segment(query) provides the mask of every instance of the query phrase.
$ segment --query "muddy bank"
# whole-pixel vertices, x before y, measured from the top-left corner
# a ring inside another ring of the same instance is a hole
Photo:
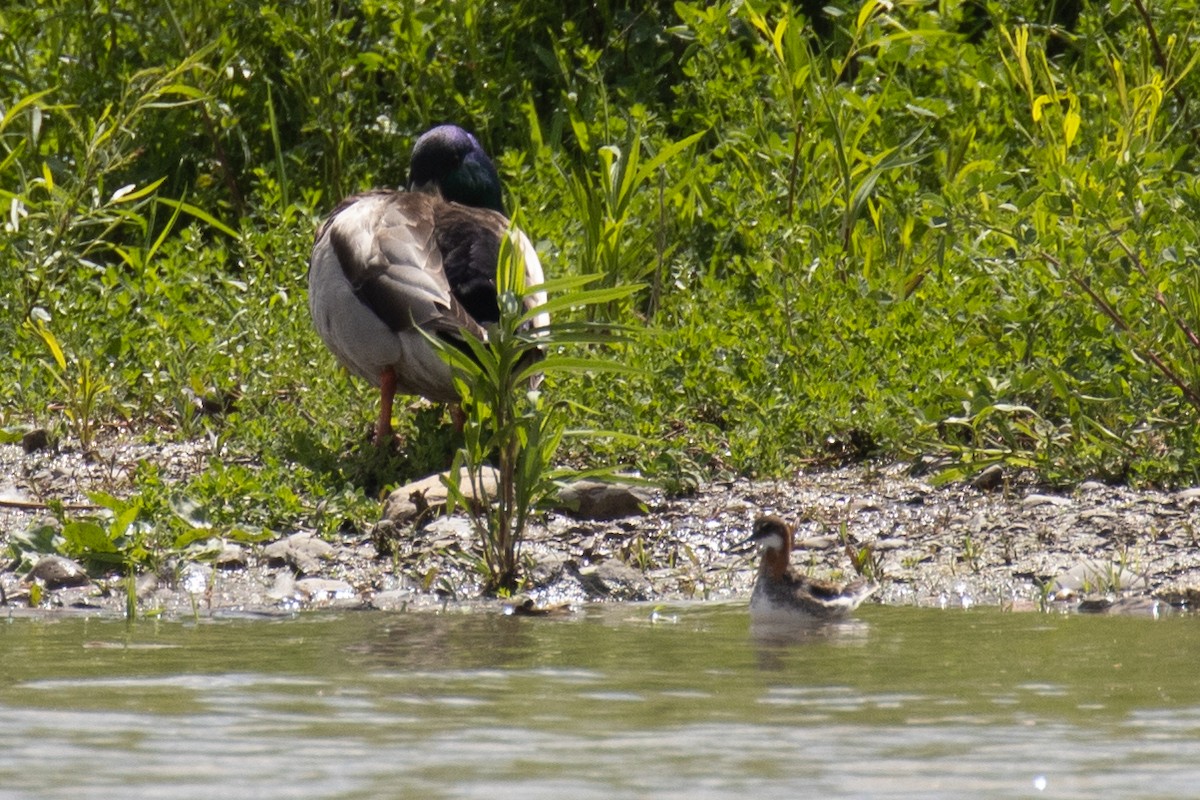
[[[847,547],[867,561],[882,585],[879,602],[950,607],[996,605],[1021,609],[1054,607],[1147,612],[1192,607],[1200,598],[1200,488],[1158,493],[1087,483],[1064,495],[1001,480],[989,491],[966,485],[935,487],[902,464],[857,466],[798,474],[784,481],[712,483],[691,497],[671,498],[652,492],[643,513],[605,521],[579,519],[561,511],[551,512],[528,532],[523,552],[529,581],[527,594],[538,606],[612,600],[643,601],[730,599],[747,596],[755,569],[755,554],[734,549],[757,513],[778,513],[796,525],[799,548],[793,562],[801,569],[826,577],[849,577],[855,572]],[[136,587],[139,612],[170,615],[283,614],[320,607],[419,608],[478,603],[477,549],[465,518],[442,517],[417,528],[364,521],[361,527],[324,542],[306,530],[279,531],[271,542],[226,547],[216,559],[194,560],[172,554],[158,573],[139,576]],[[122,493],[139,461],[153,461],[166,481],[202,469],[207,455],[196,443],[154,445],[117,440],[88,460],[72,452],[25,451],[18,445],[0,445],[0,585],[4,614],[27,614],[30,606],[69,613],[124,613],[127,585],[118,575],[56,558],[45,559],[34,569],[9,553],[13,537],[48,517],[44,504],[59,500],[73,517],[88,515],[86,490]]]

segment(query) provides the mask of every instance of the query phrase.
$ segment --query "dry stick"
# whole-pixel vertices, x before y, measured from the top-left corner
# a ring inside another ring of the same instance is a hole
[[[205,134],[212,144],[222,177],[237,216],[241,217],[244,212],[244,200],[236,179],[234,170],[215,123],[208,110],[207,97],[198,104]],[[175,12],[168,3],[167,10],[181,43],[190,54],[195,52]]]
[[[1071,271],[1069,278],[1090,297],[1095,305],[1132,339],[1137,349],[1169,380],[1177,386],[1191,404],[1200,410],[1200,393],[1190,386],[1156,353],[1143,343],[1120,314],[1075,271]],[[1178,319],[1166,305],[1165,297],[1156,289],[1156,301],[1179,326],[1194,345],[1200,346],[1200,341],[1182,319]],[[1129,255],[1142,275],[1149,278],[1141,263],[1120,238],[1113,235]],[[1042,251],[1041,258],[1061,269],[1062,265],[1061,261],[1048,253]]]
[[[244,212],[244,200],[237,182],[229,157],[212,118],[208,111],[206,102],[201,102],[200,108],[203,125],[207,136],[214,147],[215,155],[220,168],[221,175],[234,206],[236,214],[240,217]]]
[[[657,313],[663,286],[665,263],[664,255],[667,247],[666,216],[664,197],[665,168],[659,171],[658,200],[658,223],[656,233],[656,263],[647,312],[647,316],[652,322]]]
[[[51,508],[51,504],[45,502],[14,499],[8,499],[0,498],[0,507],[36,510],[47,510]],[[60,507],[65,510],[74,511],[98,511],[101,507],[92,504],[80,503],[61,503]]]
[[[801,139],[803,131],[803,120],[797,120],[793,134],[793,151],[789,170],[787,204],[786,211],[786,219],[790,222],[794,216],[795,198],[795,189],[797,178],[801,147]]]
[[[798,177],[799,163],[801,152],[801,142],[803,131],[803,119],[797,119],[793,135],[793,150],[789,172],[786,217],[789,227],[794,217],[796,182]],[[795,347],[796,343],[791,302],[792,291],[788,290],[784,298],[785,304],[786,334],[789,340]],[[793,114],[796,105],[793,101]],[[782,262],[782,253],[780,258]]]
[[[1181,317],[1170,308],[1163,293],[1156,285],[1155,290],[1155,300],[1172,321],[1184,334],[1194,348],[1200,349],[1200,338]],[[1150,276],[1136,253],[1118,236],[1116,231],[1109,232],[1130,259],[1137,271],[1150,282]]]
[[[1175,384],[1193,406],[1200,410],[1200,394],[1184,382],[1171,367],[1164,362],[1160,356],[1143,343],[1117,311],[1076,272],[1070,272],[1070,279],[1089,296],[1095,305],[1132,339],[1139,354],[1148,360],[1170,381]]]

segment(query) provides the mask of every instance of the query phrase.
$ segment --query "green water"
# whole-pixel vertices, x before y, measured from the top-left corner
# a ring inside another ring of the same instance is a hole
[[[654,610],[646,605],[594,608],[566,619],[513,618],[481,613],[315,615],[280,621],[124,622],[76,619],[0,621],[0,798],[19,798],[600,798],[937,797],[1160,798],[1200,796],[1200,617],[1120,618],[868,607],[851,624],[764,641],[750,637],[743,605],[691,605]]]

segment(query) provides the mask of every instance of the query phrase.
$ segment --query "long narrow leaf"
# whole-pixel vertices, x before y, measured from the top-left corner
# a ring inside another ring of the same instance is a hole
[[[518,325],[530,321],[539,314],[553,314],[565,309],[585,307],[591,305],[601,305],[628,297],[646,287],[646,284],[629,284],[620,286],[571,292],[551,298],[545,303],[535,307],[518,318]]]
[[[590,359],[581,357],[561,356],[551,356],[529,365],[517,373],[514,380],[523,381],[537,374],[553,372],[574,372],[615,373],[631,375],[646,374],[643,369],[606,359]]]
[[[159,197],[158,202],[164,203],[169,206],[176,207],[209,225],[219,231],[233,238],[239,238],[239,233],[217,219],[206,211],[186,202],[163,197]]]
[[[143,198],[157,190],[160,185],[166,180],[165,176],[140,188],[134,188],[134,183],[115,191],[110,199],[110,203],[128,203]]]
[[[171,216],[167,223],[163,228],[158,236],[152,244],[147,250],[145,256],[145,260],[148,261],[154,256],[173,229],[182,211],[180,207],[176,206],[173,211]]]
[[[654,157],[641,166],[639,173],[639,180],[643,181],[651,176],[658,168],[695,143],[706,134],[708,130],[704,130],[672,143],[660,149]]]
[[[36,103],[42,98],[56,91],[58,87],[52,87],[26,96],[15,103],[4,115],[0,120],[0,132],[2,132],[12,120],[26,108]]]

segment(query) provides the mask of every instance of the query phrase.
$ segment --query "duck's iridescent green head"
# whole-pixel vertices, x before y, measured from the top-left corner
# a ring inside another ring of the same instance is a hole
[[[446,200],[476,207],[488,208],[504,214],[499,176],[492,162],[473,135],[456,125],[442,125],[431,129],[422,135],[414,146],[410,166],[409,189],[413,191],[427,191],[436,188]]]

